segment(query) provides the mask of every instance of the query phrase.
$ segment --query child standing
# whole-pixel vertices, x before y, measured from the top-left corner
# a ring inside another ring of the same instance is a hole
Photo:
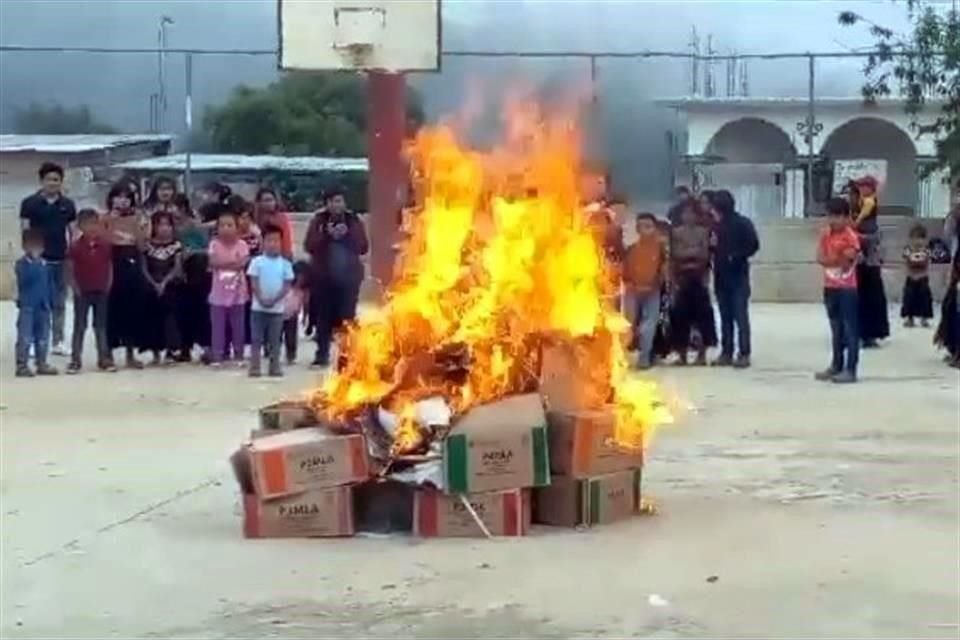
[[[202,346],[205,356],[204,360],[208,362],[210,345],[210,315],[208,299],[211,286],[211,275],[208,269],[207,251],[209,242],[209,231],[195,216],[188,199],[181,193],[173,198],[178,211],[175,217],[176,237],[183,248],[182,263],[183,280],[180,287],[178,308],[181,350],[178,360],[182,362],[190,362],[194,345]]]
[[[928,273],[930,258],[930,251],[928,245],[926,228],[920,223],[910,229],[908,244],[904,249],[903,253],[906,269],[906,276],[902,296],[901,316],[905,327],[915,327],[915,318],[920,318],[922,327],[928,327],[930,320],[933,316],[933,304]]]
[[[88,317],[92,309],[94,332],[98,359],[97,366],[102,371],[116,372],[117,368],[113,361],[107,338],[108,297],[113,281],[112,248],[105,234],[105,229],[94,209],[82,209],[78,214],[78,224],[81,234],[70,246],[67,256],[67,270],[73,291],[74,319],[71,360],[66,371],[69,375],[81,372],[84,336],[87,329]]]
[[[636,218],[637,240],[627,249],[623,267],[624,297],[625,311],[631,320],[633,339],[639,350],[637,368],[646,369],[652,365],[652,355],[653,343],[660,314],[662,276],[665,259],[664,246],[659,236],[655,216],[650,213],[639,213]]]
[[[111,351],[118,347],[124,347],[126,354],[126,367],[133,369],[142,369],[143,365],[136,357],[136,350],[143,348],[143,300],[147,288],[140,264],[142,247],[149,235],[149,221],[134,208],[136,195],[127,183],[120,182],[113,186],[107,196],[107,213],[105,221],[112,249],[113,277],[108,303],[107,335]]]
[[[839,383],[856,383],[860,341],[858,321],[857,264],[860,248],[859,238],[851,225],[849,205],[845,199],[835,198],[827,202],[828,225],[822,232],[818,243],[817,260],[824,268],[824,300],[832,334],[832,360],[829,368],[814,375],[817,380]]]
[[[263,254],[254,258],[247,269],[252,291],[251,306],[251,334],[250,377],[259,377],[261,373],[261,355],[265,343],[270,358],[269,375],[278,377],[283,375],[280,363],[281,339],[283,330],[285,307],[284,300],[291,288],[294,276],[290,262],[282,256],[282,231],[279,227],[271,226],[266,228],[263,237]]]
[[[254,221],[252,213],[245,205],[244,208],[237,214],[238,228],[241,239],[247,244],[249,254],[251,258],[258,256],[262,250],[263,239],[261,230]]]
[[[677,365],[687,365],[687,355],[692,329],[696,329],[699,334],[696,364],[700,366],[706,365],[706,349],[717,344],[716,330],[711,299],[705,281],[710,265],[710,230],[698,222],[697,210],[690,204],[681,212],[681,224],[672,230],[670,250],[675,291],[672,314],[672,336],[678,356]]]
[[[245,330],[244,309],[249,297],[245,270],[249,256],[248,246],[240,239],[235,215],[228,211],[221,211],[217,221],[216,236],[211,240],[209,248],[209,262],[213,277],[209,299],[211,322],[211,366],[219,366],[226,356],[226,335],[229,327],[235,357],[242,362]]]
[[[294,282],[284,299],[284,313],[283,336],[286,352],[286,358],[288,366],[294,364],[297,358],[299,325],[300,317],[304,309],[309,309],[309,264],[305,261],[299,261],[293,265]]]
[[[144,249],[142,268],[149,287],[145,297],[145,346],[153,352],[153,365],[159,365],[163,353],[168,364],[175,363],[181,344],[177,310],[179,303],[179,293],[182,276],[182,246],[175,236],[174,215],[164,210],[156,210],[151,219],[151,237]]]
[[[18,294],[17,303],[18,307],[15,376],[20,377],[31,377],[35,375],[28,366],[29,350],[33,346],[36,365],[36,375],[55,375],[59,372],[47,363],[52,308],[54,292],[50,270],[42,255],[44,251],[44,232],[36,227],[24,230],[22,237],[23,256],[17,260],[15,267]]]

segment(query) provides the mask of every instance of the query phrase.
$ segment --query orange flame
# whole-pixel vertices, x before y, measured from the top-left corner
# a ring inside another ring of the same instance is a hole
[[[503,145],[485,154],[465,147],[449,127],[424,128],[408,145],[417,205],[407,218],[408,238],[398,259],[397,271],[382,307],[350,327],[340,340],[343,368],[326,379],[315,399],[332,418],[345,419],[370,404],[380,403],[400,417],[395,449],[420,441],[410,409],[417,400],[442,394],[455,414],[507,395],[535,388],[543,339],[585,343],[587,374],[608,384],[617,419],[616,442],[631,449],[646,445],[656,426],[672,420],[653,381],[629,378],[626,355],[620,335],[628,327],[624,318],[610,307],[611,281],[600,245],[582,209],[579,190],[580,136],[573,117],[547,116],[535,104],[522,104],[509,113]]]

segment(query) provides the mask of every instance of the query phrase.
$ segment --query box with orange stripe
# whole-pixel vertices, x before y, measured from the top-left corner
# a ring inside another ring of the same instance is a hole
[[[353,486],[346,485],[319,489],[311,489],[296,495],[267,500],[263,500],[254,495],[243,495],[243,533],[246,538],[291,538],[352,536],[355,531],[355,520],[353,502]]]
[[[434,489],[421,489],[414,494],[413,533],[422,537],[485,537],[484,533],[459,496],[448,495]],[[466,498],[474,511],[493,536],[523,536],[529,532],[531,517],[530,494],[528,489],[512,489],[503,491],[469,494]]]
[[[253,440],[246,445],[252,472],[253,489],[260,499],[269,499],[294,495],[310,490],[332,487],[366,481],[369,474],[369,464],[364,437],[360,434],[335,435],[320,426],[283,432]]]
[[[547,416],[549,435],[549,452],[551,472],[555,475],[582,479],[643,467],[643,451],[631,452],[618,448],[614,442],[615,416],[611,407],[606,408],[568,411],[548,411]]]

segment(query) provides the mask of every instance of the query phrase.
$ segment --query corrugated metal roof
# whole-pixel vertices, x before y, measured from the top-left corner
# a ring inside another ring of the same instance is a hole
[[[368,160],[364,158],[345,158],[302,156],[243,155],[221,154],[191,154],[191,171],[243,172],[271,170],[298,173],[310,173],[326,171],[355,172],[365,172],[369,170]],[[166,156],[148,158],[121,163],[116,167],[129,170],[181,172],[185,170],[186,164],[185,153]]]
[[[51,153],[80,153],[103,150],[134,144],[154,142],[168,142],[173,140],[172,135],[162,134],[120,134],[110,135],[88,134],[60,135],[41,135],[1,134],[0,139],[0,153],[28,152]]]

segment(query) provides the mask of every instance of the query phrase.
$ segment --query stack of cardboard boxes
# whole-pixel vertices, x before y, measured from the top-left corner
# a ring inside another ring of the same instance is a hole
[[[358,434],[336,435],[319,425],[287,431],[262,430],[234,456],[234,467],[242,480],[244,516],[243,533],[250,538],[271,537],[349,536],[354,534],[353,486],[367,480],[369,475],[368,459],[363,436]]]
[[[614,414],[609,408],[584,409],[535,393],[515,396],[477,407],[458,419],[449,435],[443,439],[436,483],[440,488],[392,484],[406,490],[404,513],[412,513],[407,525],[416,536],[431,537],[519,536],[528,534],[531,523],[570,527],[603,524],[630,517],[639,507],[642,453],[629,454],[613,446]],[[373,475],[365,437],[360,433],[337,434],[320,425],[296,403],[262,409],[260,427],[232,459],[243,492],[244,534],[250,538],[350,536],[357,530],[357,511],[364,512],[365,498],[357,502],[356,486],[366,482],[373,491],[382,485]],[[398,493],[387,493],[391,505],[396,506]],[[545,398],[551,410],[544,411]]]
[[[530,488],[546,486],[550,481],[547,426],[541,399],[538,393],[508,397],[500,401],[477,407],[461,418],[443,444],[442,472],[444,491],[432,489],[418,489],[415,495],[413,525],[414,533],[423,536],[515,536],[526,535],[531,521],[531,503]],[[484,523],[486,533],[477,521],[478,517]]]
[[[593,410],[552,410],[548,412],[551,469],[553,476],[549,486],[538,489],[535,495],[534,521],[541,524],[564,526],[590,526],[610,523],[630,517],[639,510],[643,458],[641,453],[624,452],[613,444],[614,426],[614,415],[611,409]]]
[[[549,486],[537,489],[534,496],[534,523],[560,526],[590,526],[610,523],[627,518],[638,512],[640,506],[643,451],[629,452],[614,445],[615,417],[613,407],[604,403],[609,390],[609,380],[590,378],[590,368],[574,345],[560,345],[544,349],[541,365],[540,391],[547,407],[550,467],[553,475]]]

